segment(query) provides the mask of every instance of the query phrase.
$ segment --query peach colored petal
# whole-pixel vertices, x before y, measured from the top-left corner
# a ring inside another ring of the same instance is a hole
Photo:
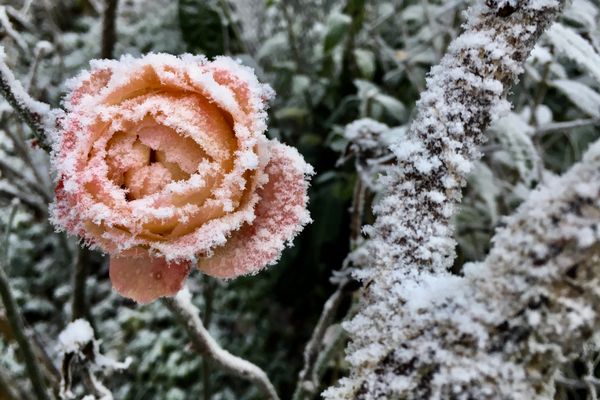
[[[175,295],[182,287],[184,282],[188,275],[190,267],[190,262],[175,262],[167,263],[163,257],[151,257],[146,251],[139,251],[132,255],[131,251],[110,259],[109,275],[114,289],[121,295],[142,304],[150,303],[160,297]]]
[[[230,236],[224,246],[216,249],[211,257],[199,259],[198,265],[200,270],[209,275],[222,278],[229,278],[257,272],[268,265],[276,262],[287,242],[291,241],[304,225],[310,221],[306,206],[308,199],[306,194],[308,184],[304,176],[311,174],[312,170],[295,149],[275,141],[270,141],[271,159],[266,168],[269,180],[258,192],[260,199],[255,209],[256,217],[252,223],[245,225]]]
[[[65,100],[66,116],[53,144],[52,161],[57,176],[56,201],[51,207],[51,220],[58,228],[81,237],[85,243],[112,255],[110,274],[116,291],[139,302],[148,302],[158,297],[173,294],[180,288],[192,260],[205,256],[202,269],[215,276],[230,277],[257,271],[278,258],[283,248],[309,219],[306,209],[309,167],[295,150],[266,138],[267,101],[274,93],[269,87],[260,83],[252,70],[227,57],[217,57],[212,62],[203,57],[150,54],[139,58],[124,56],[119,60],[96,60],[91,62],[91,71],[82,73],[68,84],[71,92]]]

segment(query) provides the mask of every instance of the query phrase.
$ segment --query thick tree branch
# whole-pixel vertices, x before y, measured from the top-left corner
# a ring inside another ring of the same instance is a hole
[[[427,88],[417,105],[417,114],[403,142],[391,146],[398,163],[382,181],[388,192],[375,208],[376,222],[369,232],[373,266],[358,272],[366,285],[361,304],[361,311],[346,327],[353,339],[347,353],[352,367],[350,378],[342,380],[338,387],[327,391],[326,397],[330,399],[369,398],[425,398],[436,397],[424,387],[421,392],[411,385],[413,381],[396,380],[414,362],[397,360],[394,356],[401,349],[410,354],[414,350],[399,337],[407,326],[402,315],[402,305],[407,302],[408,288],[421,285],[424,276],[446,275],[453,262],[455,245],[451,220],[461,199],[461,188],[474,160],[480,157],[478,147],[484,140],[484,133],[491,120],[506,112],[510,107],[506,100],[507,93],[522,71],[522,65],[544,29],[557,17],[565,1],[553,0],[496,1],[489,0],[471,8],[465,32],[453,42],[439,65],[433,68],[427,81]],[[418,372],[431,380],[437,371],[424,369]],[[414,393],[404,391],[412,386]]]
[[[554,376],[562,363],[579,355],[584,345],[600,327],[600,142],[596,142],[586,154],[583,160],[562,177],[553,179],[537,190],[497,232],[493,240],[495,244],[484,262],[465,265],[464,277],[443,273],[427,272],[422,274],[420,284],[408,283],[403,290],[404,297],[393,320],[401,328],[395,333],[396,346],[355,390],[357,399],[368,393],[377,398],[550,399],[554,390]],[[355,353],[353,357],[365,356]]]
[[[274,387],[265,372],[257,366],[244,359],[235,356],[220,347],[218,343],[212,338],[200,319],[199,312],[191,301],[191,296],[188,290],[184,289],[173,298],[163,298],[162,301],[165,305],[175,316],[185,328],[193,345],[200,354],[210,359],[216,364],[230,374],[247,380],[255,384],[263,393],[266,399],[275,400],[279,399]]]

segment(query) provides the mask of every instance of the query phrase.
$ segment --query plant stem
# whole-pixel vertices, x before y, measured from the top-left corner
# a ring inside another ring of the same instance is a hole
[[[116,42],[116,15],[118,0],[107,0],[103,14],[102,29],[102,35],[101,58],[105,59],[109,59],[113,58],[114,47]]]
[[[5,54],[3,48],[0,47],[0,93],[14,110],[20,119],[31,128],[39,146],[46,151],[50,152],[50,145],[48,142],[43,122],[44,116],[50,112],[50,107],[46,104],[32,99],[25,91],[22,86],[16,79],[4,61]]]
[[[273,385],[266,374],[262,369],[246,360],[233,355],[222,348],[220,346],[205,328],[199,316],[199,311],[193,304],[188,290],[184,289],[178,295],[173,298],[163,298],[162,302],[174,315],[177,319],[185,328],[193,345],[199,353],[210,359],[216,364],[230,374],[248,380],[257,386],[263,393],[265,399],[274,400],[280,400]]]
[[[0,295],[6,311],[6,317],[10,324],[14,334],[25,363],[26,370],[37,398],[43,400],[50,400],[49,396],[31,344],[25,332],[25,326],[17,305],[10,288],[8,277],[5,271],[5,266],[8,262],[8,255],[9,239],[12,223],[17,210],[16,203],[12,208],[6,228],[4,242],[4,247],[0,261]]]

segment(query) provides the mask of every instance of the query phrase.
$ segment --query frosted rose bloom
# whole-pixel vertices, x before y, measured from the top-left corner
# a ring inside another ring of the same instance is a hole
[[[90,70],[69,82],[70,92],[65,101],[67,113],[54,143],[52,162],[57,173],[56,201],[51,207],[51,219],[58,228],[79,236],[88,244],[110,254],[110,277],[114,288],[122,295],[143,303],[179,292],[194,260],[202,272],[216,277],[229,278],[256,272],[277,260],[282,250],[310,219],[307,210],[307,177],[313,171],[295,149],[266,138],[266,102],[272,95],[271,87],[259,83],[252,70],[224,56],[211,61],[203,57],[151,54],[141,58],[124,57],[118,61],[110,60],[92,61]]]

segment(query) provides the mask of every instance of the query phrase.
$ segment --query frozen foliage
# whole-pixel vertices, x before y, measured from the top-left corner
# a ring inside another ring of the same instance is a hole
[[[341,164],[349,158],[353,157],[355,161],[355,167],[359,177],[371,190],[376,191],[381,190],[378,180],[379,176],[387,169],[385,164],[394,158],[390,153],[388,147],[393,139],[398,140],[398,136],[403,131],[396,129],[391,129],[387,125],[374,120],[370,118],[361,118],[347,125],[344,130],[344,138],[347,142],[344,150],[344,154],[337,163]]]
[[[578,63],[589,71],[594,78],[600,83],[600,56],[590,43],[579,35],[574,30],[559,23],[556,23],[549,29],[547,34],[554,46],[569,58]]]
[[[368,283],[363,296],[360,313],[346,325],[352,341],[348,349],[348,359],[352,366],[350,377],[342,380],[338,386],[325,392],[325,397],[330,399],[351,398],[394,398],[407,396],[410,389],[419,394],[419,383],[413,376],[414,369],[410,360],[395,355],[423,351],[404,342],[401,335],[409,324],[401,317],[403,305],[410,301],[411,291],[422,286],[429,279],[445,276],[454,259],[454,243],[450,220],[461,197],[461,188],[474,160],[479,157],[478,145],[484,140],[483,133],[492,119],[503,115],[510,108],[504,97],[522,69],[522,65],[540,35],[561,9],[562,3],[557,1],[533,0],[520,2],[514,8],[509,4],[479,4],[472,9],[466,31],[449,46],[448,52],[439,65],[433,68],[427,83],[429,88],[421,96],[416,117],[404,140],[391,146],[399,164],[382,180],[389,191],[375,209],[377,220],[369,231],[374,265],[357,273],[357,277]],[[444,381],[448,378],[444,373],[437,377],[435,369],[417,369],[416,376],[429,376],[426,382]],[[428,392],[425,384],[421,397],[438,396],[438,392]]]
[[[503,146],[509,152],[511,159],[511,163],[518,171],[523,181],[529,183],[534,179],[538,177],[538,172],[536,169],[540,162],[538,154],[532,139],[534,132],[534,128],[528,124],[524,117],[512,112],[506,116],[498,120],[492,124],[492,130],[496,135]]]
[[[283,398],[312,400],[353,365],[342,360],[347,337],[337,322],[352,316],[360,309],[354,281],[347,285],[349,268],[373,267],[368,244],[360,235],[361,225],[373,223],[371,204],[384,197],[387,186],[375,183],[378,175],[395,166],[388,139],[404,142],[410,136],[409,119],[420,113],[414,107],[431,65],[438,63],[468,16],[465,10],[470,1],[460,0],[291,0],[281,1],[245,0],[118,0],[114,57],[130,54],[136,57],[149,52],[236,54],[279,93],[270,106],[269,136],[295,145],[318,172],[310,191],[313,223],[282,258],[280,266],[258,276],[225,281],[198,274],[188,281],[205,330],[226,350],[261,366]],[[57,342],[60,330],[73,318],[84,315],[94,327],[105,351],[134,359],[130,368],[101,381],[118,399],[197,399],[250,400],[266,398],[259,388],[198,354],[196,345],[163,301],[139,307],[115,293],[108,278],[108,259],[98,252],[79,251],[77,240],[55,232],[47,220],[48,205],[53,195],[47,154],[33,145],[31,132],[6,102],[0,102],[0,227],[5,230],[13,197],[21,200],[8,241],[7,270],[12,290],[41,356],[48,353],[40,364],[49,386],[58,390],[60,376],[52,373],[63,361]],[[388,314],[368,314],[383,320],[369,323],[386,332],[372,336],[386,348],[402,349],[396,338],[411,334],[426,348],[447,348],[446,354],[472,355],[465,347],[472,335],[449,344],[438,335],[444,322],[452,332],[471,333],[475,328],[447,310],[447,303],[468,319],[479,313],[451,301],[470,301],[475,307],[505,300],[492,290],[484,301],[462,286],[467,282],[480,284],[473,272],[489,265],[464,263],[485,258],[490,249],[490,239],[504,215],[510,215],[540,181],[555,187],[553,175],[567,170],[598,135],[595,103],[600,86],[591,72],[600,44],[598,1],[572,0],[559,21],[569,34],[543,36],[527,61],[521,83],[508,92],[515,108],[489,130],[489,141],[479,148],[484,158],[472,164],[460,207],[451,222],[457,255],[451,271],[466,278],[441,274],[406,280],[405,305],[388,305],[404,311],[402,324],[414,317],[415,328],[394,325]],[[66,90],[65,79],[89,68],[89,60],[100,56],[104,0],[76,0],[54,1],[4,0],[0,37],[8,67],[29,95],[57,107]],[[556,399],[595,397],[599,357],[593,345],[574,360],[562,365],[556,379]],[[26,367],[0,307],[0,398],[4,398],[7,383],[14,399],[29,399],[31,390]],[[81,365],[74,365],[72,393],[87,400],[107,394]],[[487,1],[503,17],[509,17],[520,1]],[[527,305],[527,320],[511,319],[511,334],[521,325],[529,330],[538,318]],[[139,196],[153,187],[129,178],[131,196]],[[259,160],[249,151],[239,155],[240,163],[252,170]],[[424,203],[444,200],[444,189],[429,192]],[[545,355],[539,359],[553,368],[563,363]],[[507,299],[517,307],[522,299],[507,289]],[[145,269],[162,276],[162,267],[145,263]],[[311,337],[304,366],[301,349]],[[455,380],[462,382],[475,370],[468,369]],[[246,260],[252,254],[239,246],[240,258]],[[391,302],[404,298],[395,292],[386,294]],[[203,25],[208,4],[212,23]],[[343,154],[339,164],[330,149]],[[540,312],[541,327],[549,313]],[[397,374],[388,373],[392,382],[399,382]],[[339,286],[327,302],[332,285]],[[382,374],[394,370],[377,366]],[[136,280],[136,276],[125,276],[124,282]],[[496,306],[493,317],[503,318]],[[167,175],[159,166],[156,176]],[[411,391],[404,398],[419,398]],[[513,400],[521,392],[506,395]]]

